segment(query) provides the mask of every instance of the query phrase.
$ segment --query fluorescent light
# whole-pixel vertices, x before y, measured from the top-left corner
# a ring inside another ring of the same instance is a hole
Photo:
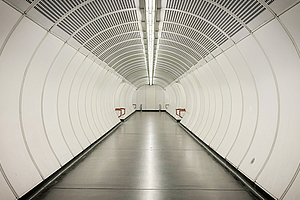
[[[154,39],[155,41],[154,35],[155,17],[155,0],[146,0],[146,13],[147,31],[148,49],[148,70],[149,84],[152,85],[153,83],[153,63],[154,45]]]

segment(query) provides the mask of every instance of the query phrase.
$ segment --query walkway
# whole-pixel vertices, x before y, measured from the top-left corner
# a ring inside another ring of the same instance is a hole
[[[94,151],[86,158],[76,168],[72,170],[45,195],[44,199],[49,200],[55,199],[90,200],[107,199],[111,200],[118,199],[140,200],[181,199],[199,199],[246,200],[252,198],[238,181],[232,177],[229,173],[207,154],[201,146],[191,137],[174,121],[165,113],[150,112],[137,112],[106,139],[96,147]]]

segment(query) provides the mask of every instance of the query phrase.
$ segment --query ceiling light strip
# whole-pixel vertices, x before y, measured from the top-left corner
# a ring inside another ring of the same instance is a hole
[[[147,31],[148,49],[148,72],[149,84],[152,85],[153,83],[153,70],[154,44],[155,37],[154,35],[155,17],[155,0],[146,0],[146,13]]]

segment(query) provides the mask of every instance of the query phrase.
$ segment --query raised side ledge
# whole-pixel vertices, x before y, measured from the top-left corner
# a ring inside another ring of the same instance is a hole
[[[165,111],[172,119],[178,123],[182,120],[181,119],[177,119],[173,116],[167,111]]]
[[[63,166],[51,175],[36,186],[20,198],[18,199],[21,200],[34,199],[39,197],[39,195],[42,195],[55,184],[57,179],[62,175],[66,173],[71,168],[77,166],[75,165],[81,162],[86,156],[89,153],[100,143],[110,135],[115,130],[123,123],[120,122],[117,124],[106,133],[90,145],[80,153]]]
[[[214,150],[205,143],[197,136],[185,126],[183,124],[179,123],[180,126],[194,139],[207,151],[210,155],[228,171],[236,178],[242,182],[251,194],[252,194],[257,198],[263,200],[276,200],[276,198],[275,198],[268,193],[257,185],[232,165],[227,160],[222,157]],[[169,114],[170,116],[174,118],[174,117]]]
[[[119,119],[121,120],[121,122],[127,121],[137,110],[134,110],[133,112],[123,119]]]

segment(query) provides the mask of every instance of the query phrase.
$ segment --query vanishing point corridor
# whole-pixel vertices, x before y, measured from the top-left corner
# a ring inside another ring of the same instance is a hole
[[[43,198],[48,200],[55,199],[89,200],[94,199],[131,199],[196,199],[248,200],[252,198],[239,182],[235,179],[221,166],[186,132],[165,112],[136,112],[129,120],[125,122],[108,137],[103,141],[80,163],[57,183]]]

